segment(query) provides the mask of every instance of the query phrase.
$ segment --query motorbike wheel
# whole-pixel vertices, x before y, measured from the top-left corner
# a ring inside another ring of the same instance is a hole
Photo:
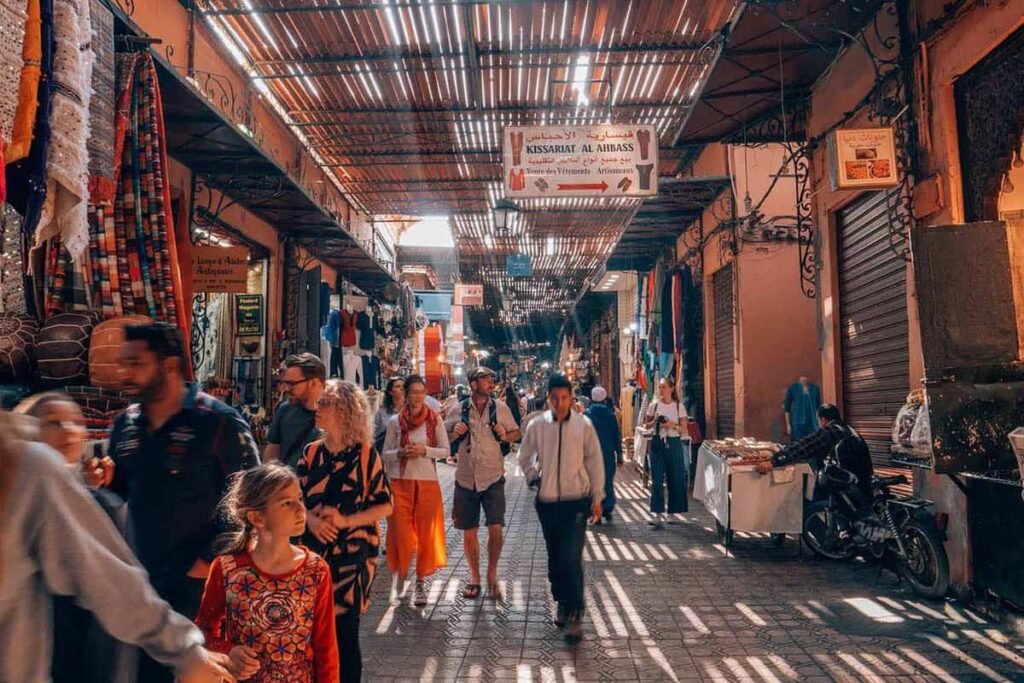
[[[803,529],[803,541],[816,556],[832,560],[847,560],[854,556],[856,548],[852,541],[853,524],[846,516],[831,509],[827,502],[823,501],[809,505],[805,511]],[[839,538],[844,531],[848,538]]]
[[[906,561],[901,564],[901,574],[918,594],[929,599],[942,599],[949,590],[950,576],[949,561],[940,536],[935,529],[917,520],[911,519],[902,528],[903,539],[907,554]]]

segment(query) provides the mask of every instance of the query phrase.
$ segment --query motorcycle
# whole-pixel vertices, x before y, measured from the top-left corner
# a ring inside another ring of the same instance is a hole
[[[804,541],[815,555],[831,560],[849,560],[858,554],[883,563],[908,582],[915,592],[927,598],[940,599],[948,592],[950,578],[949,561],[943,545],[943,535],[936,523],[931,501],[892,494],[889,488],[908,482],[904,476],[874,477],[871,488],[873,500],[866,502],[855,475],[830,459],[821,472],[818,484],[826,494],[824,498],[808,503],[805,508],[803,531]]]

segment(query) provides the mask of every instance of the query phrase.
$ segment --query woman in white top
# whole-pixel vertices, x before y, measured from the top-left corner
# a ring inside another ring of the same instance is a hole
[[[416,555],[416,581],[413,600],[414,606],[421,607],[427,604],[426,579],[447,563],[443,501],[436,471],[436,461],[449,457],[449,442],[442,418],[426,404],[426,385],[421,377],[414,375],[405,379],[405,407],[388,422],[383,458],[392,490],[393,512],[387,524],[387,562],[392,575],[391,600],[397,601],[400,587],[409,570],[412,557]]]
[[[679,399],[676,388],[669,378],[661,378],[658,389],[659,397],[648,406],[644,418],[644,426],[655,431],[650,448],[651,492],[650,509],[655,518],[650,522],[655,528],[661,528],[666,518],[665,491],[666,485],[668,490],[668,514],[688,512],[688,460],[680,438],[687,428],[687,414]]]

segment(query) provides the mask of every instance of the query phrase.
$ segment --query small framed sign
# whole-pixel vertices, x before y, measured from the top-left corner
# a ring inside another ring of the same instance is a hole
[[[263,294],[238,294],[236,298],[236,336],[260,336],[264,333],[263,318]]]
[[[830,147],[830,155],[833,166],[833,176],[836,189],[877,189],[892,188],[899,184],[895,147],[894,129],[890,127],[867,129],[838,129],[833,134]]]

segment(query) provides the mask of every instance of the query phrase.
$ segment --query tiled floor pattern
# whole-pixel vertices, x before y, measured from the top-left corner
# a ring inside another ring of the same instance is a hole
[[[1008,621],[997,625],[956,603],[924,602],[870,565],[822,563],[800,554],[794,539],[777,549],[769,539],[737,535],[730,553],[718,544],[712,520],[696,502],[677,524],[656,532],[647,526],[646,495],[635,478],[623,470],[616,483],[620,501],[615,524],[589,528],[586,552],[588,615],[584,642],[570,648],[550,621],[544,543],[532,504],[533,494],[513,472],[509,474],[506,543],[500,569],[507,589],[505,603],[463,599],[461,591],[466,573],[460,533],[448,528],[449,566],[431,580],[430,606],[423,610],[387,604],[389,576],[384,568],[375,587],[375,603],[361,624],[366,681],[754,681],[772,683],[831,681],[1024,681],[1024,631]],[[447,507],[451,498],[453,468],[439,464]]]

